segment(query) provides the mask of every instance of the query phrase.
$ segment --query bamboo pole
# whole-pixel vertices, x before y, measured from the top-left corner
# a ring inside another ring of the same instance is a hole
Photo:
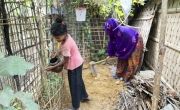
[[[43,44],[42,45],[43,37],[42,22],[40,13],[40,9],[38,7],[37,11],[38,9],[37,14],[35,10],[35,5],[33,1],[34,0],[31,0],[32,4],[32,10],[34,15],[38,17],[35,17],[36,24],[38,29],[39,40],[40,44],[40,48],[39,53],[40,57],[41,61],[40,59],[41,63],[41,67],[43,68],[45,64],[45,58],[43,58],[43,53],[44,53],[42,49],[44,49],[45,48]]]
[[[159,59],[158,68],[156,68],[156,72],[154,82],[153,92],[152,101],[152,106],[151,110],[156,110],[158,109],[158,105],[160,92],[160,84],[161,78],[163,67],[163,62],[165,51],[165,33],[166,29],[167,17],[167,8],[168,0],[162,0],[162,14],[161,12],[162,17],[161,22],[160,33],[160,37],[159,52],[158,61]]]

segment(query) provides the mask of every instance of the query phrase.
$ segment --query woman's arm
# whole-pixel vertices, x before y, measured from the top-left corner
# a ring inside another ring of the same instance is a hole
[[[108,56],[112,57],[115,56],[115,42],[114,44],[113,40],[110,40],[108,44],[107,53],[108,51]]]

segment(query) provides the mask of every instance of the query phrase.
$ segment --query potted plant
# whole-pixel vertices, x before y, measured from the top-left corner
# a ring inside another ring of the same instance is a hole
[[[86,17],[87,7],[86,7],[88,3],[88,0],[84,1],[85,0],[74,0],[72,3],[72,5],[76,6],[75,7],[76,21],[86,21]]]

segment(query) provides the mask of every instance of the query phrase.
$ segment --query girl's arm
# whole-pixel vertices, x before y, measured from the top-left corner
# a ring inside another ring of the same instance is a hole
[[[68,66],[69,59],[71,55],[70,51],[71,47],[68,45],[66,45],[62,48],[61,48],[60,52],[56,52],[56,55],[60,55],[60,53],[63,57],[64,55],[64,61],[59,63],[58,64],[54,66],[50,66],[47,68],[45,69],[49,71],[55,68],[60,66],[64,66],[65,69],[67,69],[67,64]]]
[[[64,58],[63,62],[61,62],[56,65],[52,66],[49,66],[45,69],[48,71],[49,71],[55,68],[60,66],[64,66],[65,69],[67,69],[67,66],[69,61],[69,57],[64,57]]]
[[[55,68],[61,66],[65,66],[63,67],[67,68],[67,65],[69,61],[69,57],[64,57],[64,58],[63,62],[58,63],[57,65],[53,66]]]
[[[51,52],[51,53],[50,57],[53,58],[57,56],[60,56],[61,54],[60,50],[56,51]]]
[[[69,60],[69,57],[64,57],[64,68],[67,69]]]

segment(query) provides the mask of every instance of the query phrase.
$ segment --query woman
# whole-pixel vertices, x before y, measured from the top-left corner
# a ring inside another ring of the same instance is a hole
[[[121,26],[116,19],[112,18],[111,18],[107,20],[105,24],[105,30],[108,35],[109,35],[108,52],[109,57],[114,57],[114,56],[118,57],[118,61],[116,75],[121,78],[122,78],[126,81],[127,81],[133,78],[134,74],[136,73],[138,69],[141,64],[141,61],[143,53],[143,49],[144,49],[143,45],[143,41],[138,32],[134,29],[130,27],[126,26]]]
[[[83,79],[82,80],[82,75],[83,59],[77,46],[77,45],[71,36],[67,33],[67,28],[66,26],[62,21],[60,18],[56,19],[55,23],[52,24],[51,28],[51,32],[52,36],[56,39],[56,41],[60,42],[61,44],[60,52],[57,53],[60,54],[64,56],[64,62],[58,64],[54,66],[51,66],[45,69],[49,71],[59,66],[64,66],[64,68],[68,70],[68,77],[70,90],[72,101],[73,110],[79,110],[80,105],[80,101],[83,102],[89,101],[87,92],[86,91]]]

